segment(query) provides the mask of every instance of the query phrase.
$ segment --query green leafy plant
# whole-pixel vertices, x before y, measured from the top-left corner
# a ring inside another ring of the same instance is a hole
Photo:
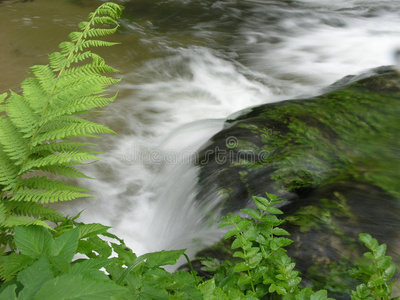
[[[225,237],[230,240],[237,261],[228,261],[221,262],[209,259],[204,261],[204,265],[215,274],[209,279],[200,278],[193,269],[189,272],[179,270],[173,273],[168,272],[162,268],[167,265],[174,265],[184,253],[184,249],[147,253],[137,257],[125,244],[123,240],[108,232],[109,227],[98,224],[85,224],[76,222],[76,217],[64,220],[53,230],[38,225],[20,226],[15,227],[15,243],[18,250],[0,258],[0,277],[3,282],[0,288],[0,299],[160,299],[282,299],[309,300],[330,299],[326,290],[313,291],[310,287],[301,288],[301,278],[295,269],[295,263],[286,253],[284,247],[292,242],[289,238],[282,237],[289,234],[279,227],[283,221],[275,217],[282,212],[273,206],[280,202],[275,195],[267,194],[268,198],[253,197],[259,209],[246,209],[242,210],[248,217],[228,215],[222,218],[222,226],[232,226]],[[373,262],[372,266],[361,263],[351,273],[363,281],[353,293],[352,299],[390,299],[392,280],[395,268],[385,254],[385,244],[380,245],[368,235],[359,236],[370,250],[365,256]]]
[[[160,267],[175,264],[185,250],[162,251],[154,253],[148,253],[138,257],[124,244],[123,240],[108,232],[109,227],[98,224],[89,224],[77,223],[72,220],[67,220],[59,227],[60,231],[34,225],[15,227],[15,242],[19,251],[0,258],[0,276],[3,282],[0,291],[0,299],[111,299],[112,297],[120,299],[168,299],[171,295],[179,299],[202,299],[202,293],[195,287],[200,279],[190,273],[179,271],[171,274]],[[76,253],[87,258],[74,259]]]
[[[299,286],[301,279],[298,271],[294,271],[295,263],[286,253],[285,247],[292,243],[291,239],[284,237],[290,235],[287,231],[279,227],[284,221],[277,218],[276,214],[283,214],[281,210],[275,207],[281,202],[276,195],[266,193],[268,198],[258,197],[253,197],[258,209],[247,208],[240,210],[251,218],[230,214],[222,218],[222,226],[233,226],[225,235],[226,239],[233,237],[232,249],[239,249],[232,256],[242,259],[234,265],[230,264],[219,267],[217,273],[222,271],[223,277],[216,273],[217,285],[228,292],[232,287],[236,287],[250,299],[259,299],[266,296],[279,299],[320,299],[319,297],[324,295],[327,300],[327,291],[321,291],[314,293],[309,287],[302,290]]]
[[[267,198],[259,197],[253,197],[258,209],[244,209],[240,211],[248,216],[246,217],[229,214],[221,219],[221,226],[232,226],[225,235],[225,239],[232,240],[231,248],[235,250],[232,260],[221,262],[215,259],[203,259],[204,270],[213,273],[211,281],[204,282],[200,288],[204,295],[208,295],[220,299],[294,299],[298,300],[319,299],[333,299],[328,297],[328,291],[324,289],[314,292],[311,287],[302,287],[300,274],[295,269],[295,263],[286,253],[285,247],[293,242],[286,236],[290,233],[279,227],[284,221],[275,217],[283,212],[276,207],[281,201],[274,195],[267,193]],[[369,260],[357,263],[356,268],[350,270],[350,274],[363,282],[352,293],[352,300],[369,299],[400,299],[400,297],[390,298],[392,293],[393,277],[396,269],[394,264],[390,264],[392,258],[385,256],[386,244],[381,245],[368,234],[361,234],[360,238],[371,251],[364,254]]]
[[[50,230],[44,227],[32,225],[28,226],[16,226],[15,231],[15,242],[19,251],[1,258],[0,276],[5,283],[1,287],[0,299],[109,299],[124,292],[125,288],[118,285],[99,269],[103,268],[113,263],[113,259],[107,259],[112,249],[107,243],[98,237],[99,233],[106,234],[108,227],[98,224],[82,224],[64,232],[55,238]],[[91,252],[93,255],[91,259],[80,259],[72,261],[76,253]],[[88,252],[88,244],[93,248]],[[99,254],[93,254],[99,250]]]
[[[28,78],[21,84],[22,96],[11,91],[0,95],[0,221],[2,244],[8,244],[12,247],[8,233],[14,226],[34,224],[49,227],[45,220],[56,222],[64,221],[64,216],[42,204],[52,202],[72,200],[81,197],[91,197],[90,190],[53,179],[55,174],[70,178],[87,176],[73,167],[100,158],[95,155],[99,152],[86,148],[95,144],[73,141],[73,137],[96,137],[103,133],[115,133],[110,129],[87,119],[88,115],[95,113],[94,108],[102,108],[116,99],[105,94],[106,88],[120,80],[103,74],[117,72],[114,68],[108,66],[100,56],[88,50],[88,47],[111,46],[116,44],[95,38],[114,33],[118,27],[116,20],[122,12],[122,7],[113,3],[104,3],[95,12],[90,14],[88,20],[79,24],[80,31],[69,34],[70,41],[64,42],[59,45],[61,50],[50,55],[48,65],[38,65],[30,68],[32,76]]]
[[[389,282],[394,276],[396,269],[395,265],[391,263],[392,258],[386,255],[386,244],[379,244],[377,240],[368,234],[364,233],[358,235],[360,239],[370,251],[363,254],[365,255],[366,261],[358,263],[358,268],[351,270],[351,275],[362,280],[364,283],[358,285],[356,291],[352,291],[351,300],[389,299],[392,294],[392,288],[394,281]],[[395,298],[400,300],[400,297]]]

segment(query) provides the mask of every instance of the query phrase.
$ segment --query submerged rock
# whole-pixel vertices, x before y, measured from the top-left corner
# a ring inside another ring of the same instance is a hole
[[[400,219],[400,120],[400,76],[390,67],[382,67],[358,76],[348,76],[328,88],[326,94],[314,98],[286,101],[254,107],[235,118],[227,121],[225,128],[214,136],[200,153],[201,172],[199,178],[200,191],[197,200],[204,203],[211,194],[219,196],[221,200],[218,208],[222,214],[253,205],[252,196],[264,196],[265,192],[279,194],[285,201],[282,206],[287,222],[285,226],[289,229],[295,242],[289,249],[305,279],[305,283],[328,289],[333,295],[340,298],[353,284],[343,267],[349,264],[366,249],[360,247],[357,237],[358,233],[365,232],[370,233],[380,241],[388,244],[388,253],[393,256],[395,262],[400,263],[399,239]]]

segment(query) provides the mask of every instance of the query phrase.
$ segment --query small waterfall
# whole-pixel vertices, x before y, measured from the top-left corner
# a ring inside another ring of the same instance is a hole
[[[124,32],[120,36],[123,44],[111,64],[123,71],[123,80],[116,89],[120,91],[118,100],[109,107],[100,120],[120,134],[116,137],[106,137],[100,142],[104,160],[83,169],[94,181],[82,180],[81,184],[95,191],[98,198],[62,205],[62,211],[73,214],[85,209],[80,221],[99,222],[112,226],[114,231],[137,253],[176,248],[190,248],[191,253],[204,246],[217,240],[221,235],[211,217],[214,198],[206,206],[200,206],[193,201],[196,189],[198,170],[193,163],[198,149],[214,134],[223,127],[224,120],[237,111],[259,104],[318,94],[322,89],[344,76],[359,73],[370,68],[393,63],[393,53],[400,44],[400,22],[396,12],[400,7],[398,1],[322,1],[318,0],[286,1],[240,1],[241,5],[234,1],[202,2],[196,18],[184,14],[186,6],[195,5],[192,1],[156,1],[161,6],[176,5],[181,9],[159,21],[146,11],[131,10],[139,17],[137,22],[124,20]]]

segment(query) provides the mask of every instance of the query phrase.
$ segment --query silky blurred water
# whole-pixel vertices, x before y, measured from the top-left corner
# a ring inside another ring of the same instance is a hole
[[[218,240],[222,236],[213,222],[213,204],[219,196],[211,194],[208,205],[199,207],[193,200],[197,187],[196,150],[223,126],[223,121],[237,111],[259,104],[318,94],[325,87],[346,75],[358,74],[370,68],[394,63],[394,53],[400,45],[400,1],[339,1],[321,0],[279,1],[233,0],[211,1],[178,0],[152,1],[118,1],[126,6],[121,30],[110,39],[123,44],[99,52],[107,62],[122,72],[123,80],[114,90],[119,90],[119,96],[115,103],[109,106],[99,120],[120,134],[106,137],[99,141],[104,160],[83,168],[86,174],[97,179],[93,181],[81,180],[80,184],[94,190],[98,197],[57,206],[64,212],[72,214],[85,210],[80,220],[87,222],[99,222],[112,226],[112,231],[121,237],[138,254],[162,249],[189,248],[191,253]],[[36,0],[32,2],[0,1],[0,93],[11,88],[17,91],[20,82],[26,77],[28,66],[46,63],[47,57],[79,22],[102,1],[72,1]]]

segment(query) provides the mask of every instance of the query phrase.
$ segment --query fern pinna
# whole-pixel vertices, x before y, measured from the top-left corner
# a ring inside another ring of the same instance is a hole
[[[107,65],[100,56],[88,50],[89,47],[110,46],[116,44],[97,39],[103,36],[113,34],[119,26],[116,21],[121,15],[122,7],[113,3],[104,3],[95,12],[90,14],[87,21],[79,24],[80,31],[69,34],[70,41],[59,44],[61,51],[49,55],[49,65],[38,65],[30,68],[32,76],[28,78],[21,84],[22,95],[13,92],[0,94],[0,225],[3,237],[16,225],[36,224],[48,227],[46,220],[56,222],[62,220],[64,216],[41,204],[52,202],[72,200],[76,198],[92,196],[89,189],[70,185],[54,179],[49,179],[48,175],[53,174],[65,176],[70,178],[86,176],[74,167],[98,158],[97,152],[84,148],[94,144],[73,141],[73,137],[98,137],[98,134],[114,132],[105,126],[88,120],[85,116],[93,112],[94,108],[104,107],[114,100],[115,96],[105,94],[107,87],[120,81],[104,74],[118,71]]]

